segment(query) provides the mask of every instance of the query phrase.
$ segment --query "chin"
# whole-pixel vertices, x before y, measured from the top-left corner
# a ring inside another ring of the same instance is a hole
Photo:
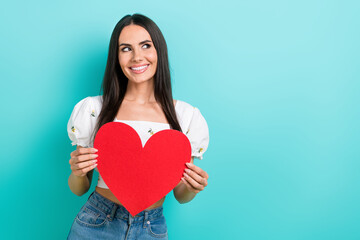
[[[131,79],[130,77],[129,81],[136,83],[140,83],[148,81],[149,81],[153,78],[139,78]]]

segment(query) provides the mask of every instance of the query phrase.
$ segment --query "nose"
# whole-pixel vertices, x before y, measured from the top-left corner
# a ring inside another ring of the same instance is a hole
[[[133,52],[133,60],[134,62],[138,62],[142,60],[142,55],[140,50],[136,49],[134,49]]]

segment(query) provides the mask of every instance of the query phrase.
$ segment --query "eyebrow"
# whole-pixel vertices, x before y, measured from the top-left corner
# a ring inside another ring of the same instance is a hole
[[[147,42],[152,42],[149,40],[145,40],[139,43],[139,45],[141,45]],[[121,43],[119,46],[119,47],[123,45],[126,46],[131,46],[131,44],[125,43]]]

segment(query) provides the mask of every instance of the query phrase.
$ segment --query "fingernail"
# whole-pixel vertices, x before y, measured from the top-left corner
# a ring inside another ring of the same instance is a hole
[[[190,171],[189,169],[185,169],[185,170],[188,174]]]
[[[97,152],[98,150],[94,148],[92,150],[93,152]]]

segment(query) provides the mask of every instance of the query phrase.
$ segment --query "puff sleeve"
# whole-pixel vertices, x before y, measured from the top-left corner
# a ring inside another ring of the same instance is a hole
[[[207,123],[203,116],[198,108],[194,107],[194,109],[192,117],[186,134],[191,144],[192,152],[191,156],[197,158],[202,161],[204,152],[207,150],[209,142],[209,131]]]
[[[83,147],[93,147],[93,141],[91,141],[91,134],[96,124],[96,120],[93,103],[91,97],[86,97],[76,104],[72,112],[69,120],[67,126],[67,131],[72,145],[79,145]]]

